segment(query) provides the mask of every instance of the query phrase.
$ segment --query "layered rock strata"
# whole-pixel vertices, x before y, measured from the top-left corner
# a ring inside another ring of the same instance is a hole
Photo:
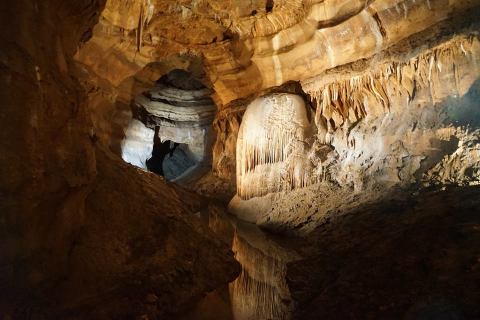
[[[122,156],[125,161],[146,169],[146,160],[151,157],[151,153],[155,139],[143,140],[143,136],[152,137],[155,133],[162,143],[166,141],[182,145],[182,152],[197,165],[201,163],[211,163],[211,154],[210,150],[212,141],[211,125],[214,117],[216,108],[210,97],[211,91],[200,83],[187,84],[185,79],[181,80],[185,72],[179,70],[168,75],[171,80],[160,81],[154,88],[143,94],[136,97],[134,104],[134,116],[127,130],[125,139],[122,143]],[[182,159],[172,160],[172,165],[176,165]],[[174,173],[172,175],[179,175],[184,172]],[[172,171],[183,171],[179,168]]]
[[[273,6],[267,5],[269,1],[241,2],[228,2],[213,0],[197,2],[189,6],[184,3],[171,3],[164,1],[132,1],[130,6],[122,6],[120,0],[110,0],[92,39],[79,51],[78,60],[90,66],[92,72],[107,80],[116,87],[125,79],[135,74],[153,62],[167,60],[179,53],[187,53],[193,57],[201,56],[209,79],[212,83],[217,105],[226,105],[232,101],[252,95],[261,90],[280,85],[292,80],[305,80],[320,74],[326,70],[372,56],[419,32],[429,29],[441,22],[460,16],[466,17],[480,7],[477,0],[460,0],[450,1],[440,0],[418,1],[404,0],[349,1],[293,0],[274,1]],[[133,16],[144,23],[132,24],[129,18]]]
[[[352,97],[356,105],[350,115],[335,103],[335,92],[344,89],[332,89],[333,101],[321,88],[325,80],[311,81],[316,77],[333,69],[386,57],[385,61],[374,61],[374,66],[385,62],[383,73],[393,72],[397,65],[390,60],[388,51],[400,44],[416,53],[429,47],[410,40],[422,32],[426,40],[455,32],[472,23],[480,6],[476,0],[434,1],[401,1],[389,0],[363,1],[306,1],[298,0],[241,2],[203,1],[190,5],[184,3],[168,4],[163,1],[132,1],[131,5],[122,7],[118,1],[111,0],[91,40],[79,52],[76,59],[89,66],[91,72],[117,86],[126,79],[157,62],[185,67],[177,58],[181,53],[188,60],[200,59],[205,75],[213,89],[213,98],[219,110],[215,121],[217,139],[214,145],[213,160],[213,171],[223,179],[231,180],[236,169],[235,148],[237,134],[246,105],[263,90],[268,90],[273,86],[283,85],[290,80],[300,81],[311,95],[316,112],[317,124],[329,140],[332,130],[343,123],[346,116],[351,123],[365,116],[358,98]],[[352,93],[368,90],[380,100],[384,110],[384,89],[366,79],[352,80]],[[128,19],[133,15],[142,23],[134,24]],[[201,24],[203,32],[196,32]],[[402,87],[411,85],[402,83]]]
[[[231,57],[229,62],[225,62],[215,50],[205,50],[206,61],[215,77],[214,88],[222,104],[227,104],[233,100],[253,94],[258,90],[280,85],[290,80],[304,80],[320,74],[326,70],[362,59],[369,58],[404,39],[414,34],[425,30],[442,21],[479,5],[476,1],[380,1],[366,2],[344,2],[324,1],[307,6],[304,10],[305,18],[299,20],[298,24],[286,28],[282,25],[277,33],[264,37],[242,38],[242,47],[234,51],[239,55]],[[272,23],[276,25],[285,19]]]

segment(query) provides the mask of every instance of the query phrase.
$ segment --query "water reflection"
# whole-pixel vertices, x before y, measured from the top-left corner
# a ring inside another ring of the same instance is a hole
[[[208,226],[227,243],[231,246],[236,258],[242,266],[242,272],[236,280],[229,284],[228,293],[229,306],[232,318],[237,320],[262,319],[289,319],[294,308],[285,279],[286,263],[298,258],[295,253],[280,245],[254,225],[237,220],[233,217],[229,216],[219,207],[210,207],[208,218]],[[197,312],[195,319],[214,319],[206,316],[207,307],[205,306]],[[212,300],[212,295],[209,295],[208,299]]]

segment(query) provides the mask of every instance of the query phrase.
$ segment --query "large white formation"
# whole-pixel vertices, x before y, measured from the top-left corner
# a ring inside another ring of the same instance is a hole
[[[271,193],[305,186],[313,182],[309,173],[310,164],[306,156],[306,140],[314,134],[313,115],[310,109],[306,104],[302,97],[291,94],[274,94],[269,96],[256,99],[249,105],[245,113],[239,131],[237,142],[237,193],[242,199],[246,199]]]

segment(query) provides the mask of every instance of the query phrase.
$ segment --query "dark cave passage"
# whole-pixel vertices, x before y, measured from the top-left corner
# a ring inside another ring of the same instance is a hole
[[[195,165],[196,162],[191,153],[187,144],[178,143],[170,140],[161,141],[158,134],[159,128],[157,127],[155,131],[154,142],[152,156],[146,161],[147,169],[150,171],[165,177],[168,181],[174,179],[180,176],[191,167]]]

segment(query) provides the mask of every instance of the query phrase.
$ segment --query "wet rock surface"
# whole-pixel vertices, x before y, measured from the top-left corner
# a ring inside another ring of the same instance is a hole
[[[478,301],[480,294],[480,210],[480,187],[461,187],[442,190],[427,190],[414,195],[393,197],[391,201],[384,201],[362,206],[340,216],[333,215],[308,236],[309,245],[302,250],[304,259],[292,262],[288,265],[287,280],[293,299],[298,302],[294,318],[305,319],[328,318],[357,319],[474,319],[480,316]]]

